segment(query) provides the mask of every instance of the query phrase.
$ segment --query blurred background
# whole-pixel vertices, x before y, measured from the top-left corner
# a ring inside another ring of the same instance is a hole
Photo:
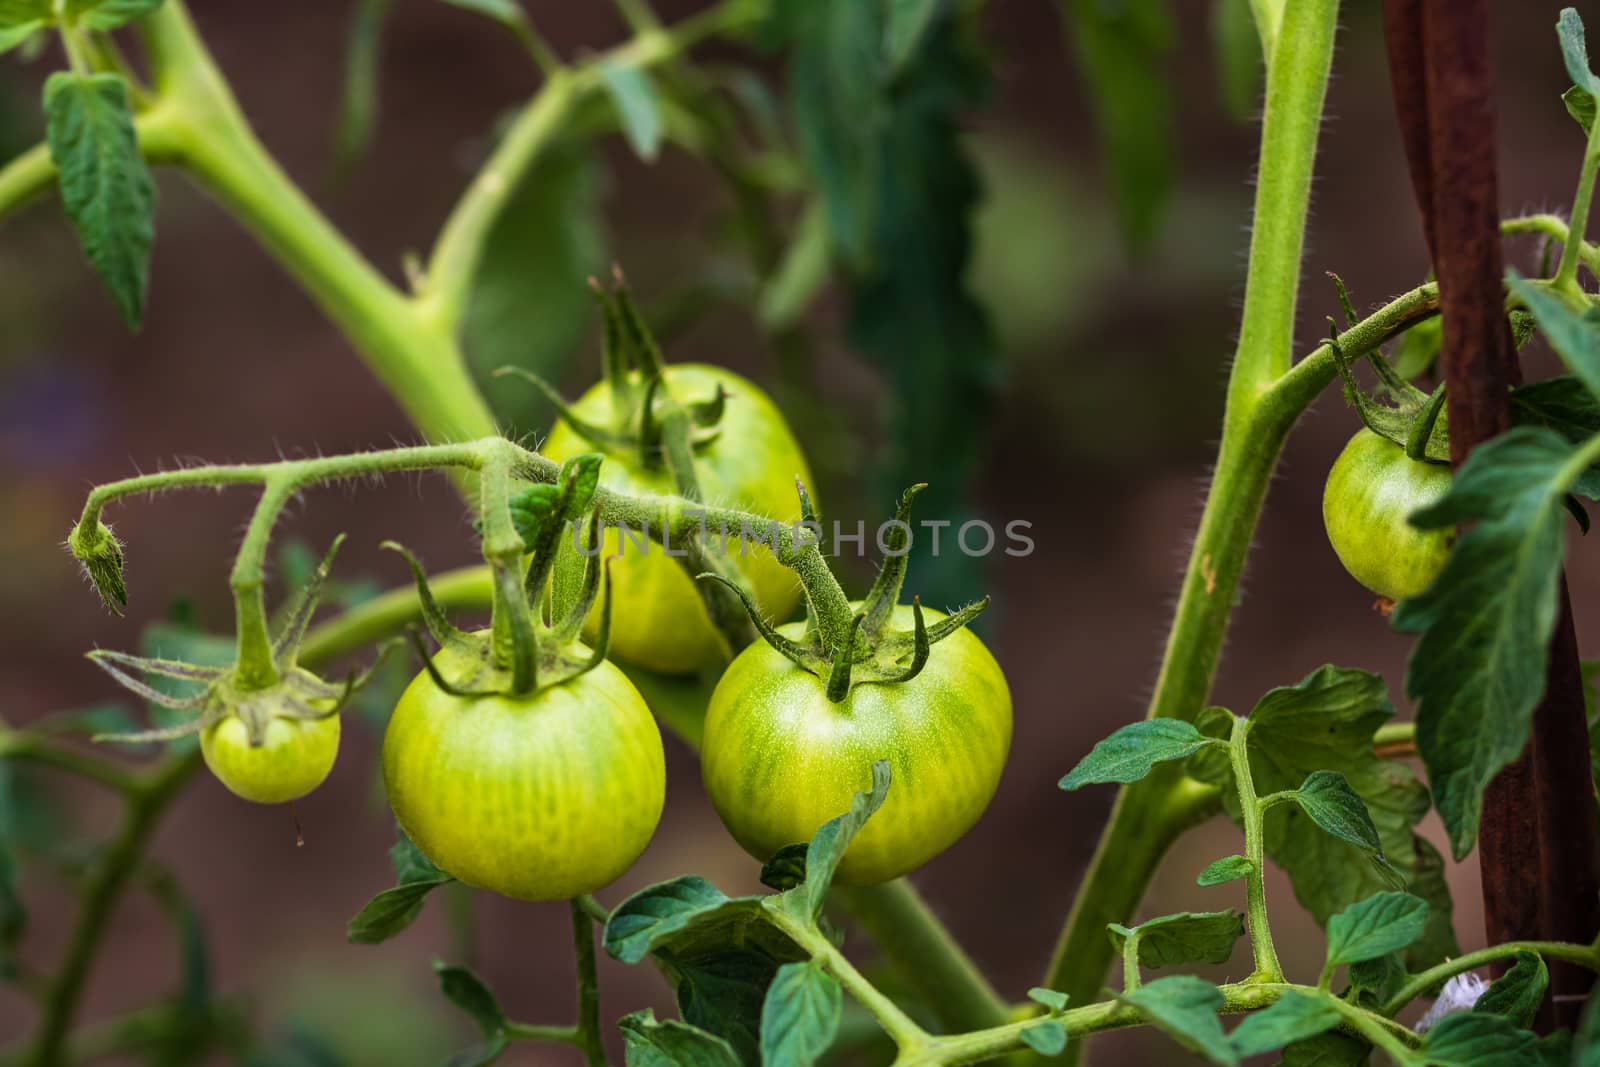
[[[1075,49],[1049,2],[990,3],[981,22],[994,69],[987,100],[962,117],[983,184],[970,279],[996,340],[970,367],[929,366],[917,402],[932,424],[908,425],[894,383],[907,372],[851,345],[844,301],[826,293],[804,313],[804,358],[778,352],[755,324],[749,280],[721,240],[730,200],[702,163],[670,145],[648,165],[614,135],[559,160],[492,251],[511,265],[474,308],[474,361],[539,366],[575,394],[598,377],[598,343],[582,277],[620,261],[675,360],[725,363],[771,389],[814,458],[824,513],[847,522],[884,516],[903,482],[925,478],[943,493],[922,515],[1030,521],[1033,555],[918,562],[906,588],[942,606],[985,591],[995,598],[981,628],[1014,687],[1016,741],[998,797],[978,827],[915,880],[1005,994],[1019,996],[1037,980],[1114,792],[1061,793],[1054,783],[1096,740],[1143,713],[1213,454],[1242,284],[1258,127],[1226,104],[1212,48],[1209,4],[1179,3],[1166,70],[1174,102],[1172,195],[1141,250],[1129,251]],[[197,457],[214,462],[373,448],[416,435],[328,321],[253,240],[179,174],[162,172],[148,321],[129,336],[53,204],[39,204],[0,227],[0,699],[11,722],[120,701],[114,685],[81,657],[89,647],[135,648],[145,624],[177,617],[225,633],[231,616],[225,579],[249,504],[242,494],[180,494],[122,504],[109,516],[128,547],[129,616],[108,617],[60,546],[91,484]],[[429,958],[467,955],[515,1018],[559,1022],[572,1014],[566,909],[478,895],[473,929],[435,899],[411,931],[378,948],[346,945],[345,921],[392,878],[384,855],[394,836],[375,771],[384,702],[376,699],[350,728],[332,780],[290,811],[245,804],[202,775],[177,805],[154,844],[203,915],[217,989],[239,1000],[269,1040],[360,1064],[435,1064],[467,1042],[471,1024],[437,995]],[[205,0],[193,13],[264,142],[352,240],[397,279],[405,254],[424,250],[506,114],[537,85],[524,54],[491,24],[438,2],[399,0],[382,35],[373,147],[330,181],[353,6],[348,2]],[[1392,633],[1328,549],[1319,512],[1324,474],[1358,420],[1331,388],[1294,434],[1267,506],[1213,699],[1238,710],[1328,661],[1383,672],[1397,701],[1409,639]],[[1332,270],[1366,309],[1421,281],[1427,266],[1389,99],[1377,3],[1346,3],[1319,166],[1301,304],[1302,352],[1338,313]],[[351,535],[337,565],[351,595],[407,579],[378,541],[400,538],[436,570],[476,560],[464,506],[444,478],[395,478],[383,485],[312,492],[279,527],[283,574],[342,529]],[[1502,213],[1566,207],[1583,141],[1563,106],[1553,0],[1495,5]],[[669,803],[659,834],[634,871],[599,896],[609,905],[644,884],[693,870],[729,891],[755,888],[756,866],[720,831],[687,748],[668,737]],[[179,948],[157,902],[131,892],[116,914],[86,1000],[86,1020],[136,1005],[177,980]],[[1176,847],[1144,908],[1150,914],[1225,904],[1192,886],[1203,864],[1238,847],[1220,819]],[[0,65],[0,160],[39,139],[38,87],[58,57]],[[608,5],[525,0],[529,16],[565,55],[606,47],[624,33]],[[72,898],[45,871],[23,879],[33,915],[22,957],[50,965],[70,928]],[[1269,884],[1281,954],[1291,971],[1314,971],[1323,941],[1280,877]],[[603,1017],[671,1001],[655,972],[602,960]],[[1600,634],[1600,558],[1590,551],[1569,561],[1580,634]],[[1100,1037],[1090,1061],[1173,1062],[1183,1054],[1158,1036]],[[1449,867],[1462,946],[1482,944],[1475,861]],[[83,834],[105,835],[116,809],[90,788],[57,793]],[[494,390],[498,415],[519,433],[546,429],[550,415],[520,389]],[[0,984],[0,1046],[32,1025],[30,1003]],[[523,1045],[501,1063],[573,1062],[570,1049]],[[921,447],[903,438],[952,437],[965,471]],[[972,376],[995,384],[986,408],[966,385]],[[1530,269],[1538,248],[1515,243],[1511,256]],[[872,561],[844,565],[863,591]],[[667,19],[696,7],[663,0]],[[1225,974],[1250,968],[1244,947]]]

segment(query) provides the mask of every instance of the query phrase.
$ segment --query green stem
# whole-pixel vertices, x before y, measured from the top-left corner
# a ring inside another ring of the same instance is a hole
[[[1600,170],[1600,122],[1593,122],[1590,127],[1580,172],[1579,182],[1572,207],[1569,228],[1569,239],[1564,243],[1562,256],[1552,283],[1555,288],[1580,296],[1585,295],[1577,280],[1579,256],[1593,194],[1597,170]]]
[[[1530,952],[1549,959],[1564,960],[1600,972],[1600,951],[1597,946],[1562,942],[1515,941],[1492,946],[1451,959],[1410,977],[1383,1007],[1383,1014],[1392,1016],[1413,1000],[1451,977],[1514,955],[1519,952]]]
[[[1349,1026],[1374,1045],[1384,1050],[1396,1064],[1407,1065],[1417,1062],[1413,1050],[1413,1043],[1418,1040],[1414,1034],[1407,1040],[1402,1038],[1386,1020],[1319,989],[1323,1002],[1334,1007]]]
[[[0,729],[0,760],[12,759],[50,768],[94,782],[121,793],[132,794],[140,787],[142,779],[137,772],[112,759],[71,747],[32,731]]]
[[[1122,950],[1123,978],[1123,990],[1124,994],[1130,993],[1138,989],[1142,981],[1139,960],[1139,938],[1135,936],[1129,936],[1124,939]]]
[[[1265,896],[1265,876],[1266,870],[1263,825],[1264,804],[1257,799],[1249,760],[1248,745],[1249,719],[1235,717],[1229,743],[1229,755],[1239,799],[1246,844],[1245,856],[1252,866],[1247,878],[1247,920],[1255,967],[1254,979],[1281,983],[1283,976],[1271,936]]]
[[[236,556],[230,580],[236,615],[236,681],[242,690],[267,689],[278,681],[278,672],[273,653],[264,599],[265,559],[273,528],[282,509],[296,492],[296,485],[280,476],[268,480]]]
[[[1010,1018],[1010,1007],[936,917],[910,881],[904,878],[870,887],[835,887],[830,898],[839,902],[873,942],[880,953],[922,1003],[926,1004],[946,1027],[955,1032],[983,1029],[1003,1024]]]
[[[602,1040],[599,1012],[599,992],[592,920],[581,900],[575,899],[570,902],[571,916],[577,965],[578,1025],[578,1046],[583,1050],[588,1067],[605,1067],[606,1061]]]
[[[1566,221],[1556,215],[1547,213],[1537,213],[1504,220],[1501,225],[1502,233],[1509,235],[1527,233],[1542,234],[1561,242],[1565,248],[1570,239],[1570,230]],[[1586,241],[1576,242],[1578,262],[1593,273],[1600,274],[1600,247]]]
[[[928,1045],[934,1040],[892,1000],[877,990],[831,942],[813,926],[796,923],[783,924],[783,930],[825,968],[853,998],[870,1011],[903,1054]]]

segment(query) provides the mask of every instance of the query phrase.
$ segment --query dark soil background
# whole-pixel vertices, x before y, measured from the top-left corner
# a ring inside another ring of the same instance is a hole
[[[1032,522],[1035,554],[991,560],[981,579],[996,601],[985,635],[1014,685],[1014,751],[997,799],[975,831],[917,876],[918,884],[1005,992],[1018,997],[1038,978],[1113,791],[1059,792],[1054,782],[1104,733],[1142,715],[1212,456],[1242,282],[1257,128],[1228,120],[1218,102],[1204,4],[1183,2],[1172,76],[1180,91],[1181,175],[1169,222],[1155,250],[1135,262],[1121,248],[1083,95],[1052,4],[1014,0],[988,5],[998,93],[970,125],[988,182],[975,277],[1001,328],[1006,379],[985,425],[979,500],[987,515]],[[338,333],[242,230],[177,174],[163,173],[149,317],[139,336],[125,333],[52,204],[39,204],[0,229],[0,706],[12,722],[119,698],[81,654],[93,646],[126,648],[181,595],[216,629],[229,624],[226,575],[248,505],[241,494],[181,494],[119,506],[112,517],[127,542],[130,616],[109,618],[59,547],[89,485],[188,457],[220,461],[369,448],[416,436]],[[297,807],[304,847],[287,810],[246,805],[202,775],[175,808],[155,844],[206,914],[220,988],[247,999],[264,1032],[320,1031],[355,1064],[432,1064],[467,1042],[468,1024],[434,992],[429,957],[459,955],[436,902],[409,933],[377,949],[345,945],[344,922],[388,879],[392,828],[375,778],[376,732],[352,724],[332,781]],[[334,219],[387,271],[428,241],[466,180],[495,118],[533,88],[524,57],[492,25],[440,3],[398,3],[383,50],[382,120],[374,152],[337,192],[324,185],[350,7],[347,2],[204,0],[194,14],[264,140]],[[1327,661],[1381,671],[1398,692],[1410,639],[1392,633],[1328,549],[1319,515],[1323,475],[1357,420],[1330,389],[1293,437],[1267,507],[1214,698],[1239,710]],[[1347,4],[1319,167],[1301,307],[1301,346],[1313,344],[1338,306],[1324,271],[1338,270],[1362,307],[1417,284],[1427,268],[1390,105],[1376,3]],[[1557,1],[1496,5],[1503,211],[1565,207],[1575,183],[1583,139],[1558,99],[1566,85],[1553,32]],[[375,544],[399,537],[436,569],[474,561],[462,503],[442,478],[395,478],[384,487],[314,492],[279,533],[319,546],[340,529],[351,534],[339,571],[397,585],[405,575]],[[697,163],[673,152],[647,167],[614,142],[606,152],[607,255],[623,262],[647,302],[693,264],[723,195]],[[556,1022],[572,1013],[566,909],[479,896],[472,960],[516,1018]],[[669,811],[644,860],[601,899],[692,870],[731,890],[754,886],[755,867],[719,829],[688,749],[669,740]],[[134,892],[117,913],[88,993],[86,1019],[134,1006],[169,986],[177,970],[172,936],[157,907]],[[826,411],[864,441],[880,433],[885,396],[874,374],[843,349],[833,307],[815,314]],[[1192,877],[1209,859],[1237,850],[1233,828],[1218,821],[1176,847],[1144,908],[1150,913],[1234,904],[1227,889],[1195,890]],[[671,344],[670,358],[718,360],[770,382],[777,365],[742,312],[720,310]],[[608,6],[528,1],[531,17],[567,55],[621,35]],[[37,871],[26,882],[35,917],[24,956],[47,967],[62,950],[72,897]],[[37,136],[36,93],[50,59],[0,67],[7,144],[18,149]],[[1314,974],[1323,942],[1275,878],[1280,950],[1294,973]],[[605,1018],[669,999],[654,972],[603,963]],[[1570,562],[1580,633],[1600,634],[1600,555],[1579,550]],[[1167,1064],[1182,1055],[1159,1037],[1102,1038],[1090,1058]],[[1462,945],[1481,944],[1475,860],[1451,868]],[[62,793],[89,831],[108,831],[115,812],[87,787]],[[28,1003],[0,985],[0,1046],[32,1024]],[[823,475],[822,500],[859,500],[866,480],[836,467]],[[586,335],[563,376],[574,390],[596,375],[597,347]],[[570,1050],[519,1046],[502,1063],[576,1063]],[[1249,969],[1242,947],[1229,973]],[[1537,249],[1513,246],[1526,267]]]

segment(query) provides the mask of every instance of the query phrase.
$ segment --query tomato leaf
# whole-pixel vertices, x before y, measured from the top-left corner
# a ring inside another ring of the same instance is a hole
[[[626,138],[636,154],[647,162],[653,162],[658,156],[663,134],[663,128],[658,90],[647,72],[636,64],[613,60],[602,62],[599,72]]]
[[[1575,85],[1563,92],[1562,99],[1567,111],[1580,125],[1586,134],[1590,131],[1596,115],[1596,107],[1595,96],[1580,86]]]
[[[760,1050],[762,1067],[810,1067],[827,1049],[837,1032],[842,1008],[842,990],[838,983],[815,961],[788,963],[779,969],[766,994],[760,1023]]]
[[[1242,855],[1232,855],[1217,860],[1208,865],[1197,877],[1197,886],[1208,887],[1248,877],[1253,869],[1253,864]]]
[[[1396,952],[1351,964],[1347,972],[1350,983],[1355,989],[1369,991],[1381,999],[1386,999],[1405,978],[1406,970],[1400,954]]]
[[[443,995],[470,1016],[491,1044],[498,1038],[503,1040],[506,1035],[507,1020],[493,993],[474,972],[463,966],[448,966],[436,960],[433,965]]]
[[[1238,1058],[1222,1029],[1218,1013],[1224,1002],[1223,994],[1213,985],[1193,976],[1181,975],[1161,979],[1142,985],[1134,991],[1121,994],[1118,999],[1135,1007],[1147,1022],[1161,1030],[1181,1045],[1224,1067],[1237,1067]]]
[[[70,0],[67,6],[67,18],[81,29],[95,31],[107,31],[117,28],[154,11],[161,6],[163,0]]]
[[[1405,949],[1420,937],[1426,924],[1428,905],[1425,901],[1408,893],[1389,891],[1376,894],[1331,917],[1327,925],[1327,968],[1373,959]]]
[[[882,806],[890,786],[890,766],[888,760],[878,760],[871,766],[871,789],[853,794],[850,810],[824,823],[813,837],[806,854],[806,881],[770,901],[811,922],[819,915],[834,874],[854,838],[873,814]]]
[[[1070,791],[1087,784],[1135,782],[1147,776],[1155,764],[1185,758],[1216,742],[1204,736],[1192,723],[1172,718],[1153,718],[1124,726],[1097,744],[1083,760],[1059,782],[1059,788]]]
[[[1480,996],[1472,1010],[1504,1017],[1516,1027],[1531,1028],[1549,983],[1548,969],[1540,957],[1530,952],[1517,952],[1513,965]]]
[[[744,1064],[760,1064],[760,1037],[762,1013],[767,991],[782,964],[758,945],[746,945],[717,949],[688,959],[672,954],[657,961],[670,982],[675,983],[679,1012],[683,1020],[727,1041]]]
[[[445,1062],[444,1067],[484,1067],[495,1062],[509,1047],[509,1039],[502,1035],[487,1040],[469,1049],[455,1055]]]
[[[1568,307],[1560,298],[1510,271],[1507,283],[1513,294],[1523,301],[1552,348],[1576,377],[1584,383],[1596,398],[1600,400],[1600,318],[1592,309],[1581,314]]]
[[[53,16],[49,0],[0,0],[0,55],[33,39],[36,33],[49,25]]]
[[[1119,953],[1130,938],[1136,942],[1140,965],[1156,968],[1192,962],[1219,964],[1227,961],[1237,940],[1245,931],[1243,915],[1235,909],[1225,911],[1196,913],[1184,912],[1151,919],[1131,928],[1117,924],[1109,924],[1108,931]]]
[[[349,923],[347,929],[347,940],[354,944],[377,944],[392,938],[408,927],[420,913],[425,899],[435,889],[454,880],[450,876],[441,874],[435,878],[406,883],[381,892],[372,898]]]
[[[137,329],[142,320],[146,296],[155,192],[150,173],[140,152],[123,79],[113,74],[82,75],[59,71],[48,78],[44,91],[48,146],[57,170],[64,209],[91,264],[102,278],[128,327]]]
[[[1045,1056],[1056,1056],[1064,1050],[1067,1042],[1067,1034],[1065,1028],[1061,1023],[1051,1020],[1046,1020],[1022,1030],[1019,1035],[1020,1039],[1035,1052]]]
[[[1042,987],[1033,987],[1028,992],[1028,998],[1054,1012],[1063,1011],[1068,1001],[1068,995],[1059,991]]]
[[[888,21],[884,44],[886,57],[892,70],[897,72],[905,67],[917,50],[939,11],[941,0],[889,0],[887,16]]]
[[[675,1020],[658,1021],[650,1008],[623,1017],[617,1025],[624,1035],[626,1067],[742,1067],[730,1045],[724,1040],[694,1026]]]
[[[1560,13],[1557,24],[1557,31],[1566,71],[1574,84],[1593,94],[1600,94],[1600,81],[1591,70],[1586,46],[1584,23],[1575,8],[1567,7]]]
[[[391,847],[389,854],[392,867],[396,875],[397,884],[403,885],[410,883],[431,881],[441,877],[449,877],[424,854],[415,845],[403,830],[398,830],[398,838],[395,845]]]
[[[1366,806],[1341,772],[1329,770],[1314,771],[1294,794],[1294,799],[1318,827],[1328,834],[1356,846],[1386,871],[1392,871],[1384,857],[1380,837]]]
[[[1411,516],[1413,524],[1429,529],[1467,523],[1441,573],[1427,590],[1400,603],[1391,620],[1396,629],[1423,634],[1412,651],[1406,678],[1406,691],[1418,701],[1416,739],[1456,858],[1463,858],[1475,843],[1483,790],[1491,778],[1526,747],[1532,713],[1544,690],[1546,653],[1557,609],[1557,583],[1564,549],[1563,498],[1580,471],[1569,469],[1575,449],[1552,430],[1520,426],[1476,448],[1458,471],[1446,497]]]
[[[797,843],[783,848],[771,859],[764,864],[759,875],[761,883],[781,893],[805,882],[806,874],[805,860],[810,845]]]
[[[1250,714],[1249,753],[1253,778],[1259,794],[1298,789],[1315,771],[1338,771],[1366,806],[1390,869],[1371,862],[1371,851],[1330,834],[1313,830],[1306,812],[1299,804],[1277,805],[1266,812],[1264,837],[1268,855],[1289,874],[1298,900],[1320,924],[1352,903],[1395,886],[1393,871],[1405,879],[1405,888],[1429,901],[1429,925],[1425,936],[1407,954],[1411,967],[1425,968],[1459,952],[1451,925],[1451,901],[1437,852],[1412,829],[1429,811],[1429,794],[1410,769],[1399,762],[1377,758],[1372,748],[1374,732],[1394,714],[1383,680],[1372,673],[1328,665],[1315,670],[1297,685],[1275,689],[1264,695]],[[1191,760],[1190,771],[1223,786],[1223,805],[1237,823],[1240,814],[1230,771],[1221,760],[1201,767],[1202,752]]]
[[[1576,376],[1564,375],[1515,387],[1511,395],[1511,411],[1513,422],[1518,425],[1543,426],[1556,432],[1573,444],[1580,444],[1600,433],[1600,397],[1591,391]],[[1581,474],[1571,487],[1573,493],[1595,500],[1600,500],[1600,463]]]
[[[1125,0],[1111,5],[1097,0],[1060,0],[1061,12],[1067,24],[1079,67],[1087,81],[1091,107],[1112,177],[1113,194],[1126,240],[1136,249],[1147,249],[1158,235],[1169,202],[1175,163],[1175,103],[1170,71],[1176,32],[1166,0]]]
[[[1323,996],[1290,989],[1266,1009],[1247,1015],[1229,1036],[1228,1040],[1236,1054],[1241,1058],[1258,1055],[1282,1048],[1286,1045],[1319,1035],[1339,1025],[1341,1017],[1337,1009]]]
[[[1447,1016],[1427,1032],[1420,1053],[1422,1060],[1433,1067],[1481,1067],[1485,1064],[1493,1064],[1497,1067],[1542,1067],[1535,1035],[1500,1016],[1472,1011]]]
[[[763,925],[760,912],[762,897],[730,898],[700,876],[688,875],[645,888],[623,901],[613,910],[605,926],[602,943],[606,953],[625,963],[637,963],[657,947],[668,947],[676,954],[692,955],[689,945],[699,949],[738,943],[752,932],[749,927]]]
[[[1339,1032],[1329,1032],[1318,1036],[1295,1042],[1284,1047],[1279,1067],[1365,1067],[1369,1063],[1371,1046],[1361,1039]]]

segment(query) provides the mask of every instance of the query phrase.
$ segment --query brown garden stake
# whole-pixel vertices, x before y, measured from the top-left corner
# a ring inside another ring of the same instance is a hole
[[[1452,464],[1459,467],[1473,447],[1510,427],[1509,391],[1521,378],[1504,310],[1503,266],[1495,166],[1495,137],[1488,31],[1488,0],[1385,0],[1385,26],[1395,101],[1415,193],[1440,290],[1444,342],[1441,357],[1446,383]],[[1581,672],[1571,609],[1563,576],[1560,613],[1551,644],[1545,695],[1534,716],[1531,743],[1520,758],[1497,775],[1485,792],[1478,844],[1488,942],[1543,939],[1589,942],[1600,929],[1600,881],[1596,860],[1596,830]],[[1551,963],[1554,1015],[1548,1005],[1539,1018],[1540,1029],[1571,1024],[1593,978],[1575,966]]]

